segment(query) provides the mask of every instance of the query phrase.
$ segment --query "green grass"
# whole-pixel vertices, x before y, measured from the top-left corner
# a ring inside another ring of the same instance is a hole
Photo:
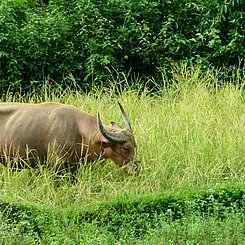
[[[146,233],[143,239],[133,237],[128,234],[129,230],[121,230],[120,239],[117,239],[112,233],[107,231],[104,227],[97,227],[96,225],[88,224],[81,225],[78,227],[75,223],[67,222],[63,230],[56,224],[52,224],[53,236],[51,232],[47,235],[43,234],[42,239],[34,232],[28,232],[28,223],[23,223],[18,226],[12,226],[6,225],[6,222],[0,224],[0,243],[8,245],[12,244],[82,244],[143,244],[148,244],[150,245],[161,244],[223,244],[227,245],[234,244],[244,244],[244,239],[245,235],[244,230],[244,214],[240,213],[238,214],[233,214],[225,220],[218,220],[215,218],[209,217],[205,218],[195,216],[186,218],[186,219],[169,223],[169,222],[162,221],[158,228],[150,230]]]
[[[236,86],[230,85],[225,85],[217,89],[211,89],[206,85],[215,81],[211,73],[200,74],[199,70],[180,70],[174,74],[173,86],[167,90],[163,88],[160,95],[151,94],[146,90],[142,92],[114,85],[111,89],[97,90],[87,94],[77,92],[73,93],[68,90],[61,93],[50,91],[47,85],[41,94],[34,93],[26,96],[10,95],[5,96],[5,101],[24,101],[29,102],[52,101],[60,101],[83,109],[95,115],[100,110],[103,122],[109,124],[111,119],[123,123],[117,103],[118,100],[122,103],[129,115],[133,126],[138,147],[138,157],[141,161],[140,172],[136,175],[128,175],[112,162],[87,164],[81,167],[77,177],[77,183],[72,185],[68,182],[57,191],[52,188],[52,174],[42,169],[42,174],[36,174],[36,171],[25,170],[20,172],[11,173],[8,169],[3,168],[0,174],[1,196],[9,199],[55,205],[63,205],[73,203],[87,205],[98,201],[102,201],[119,196],[124,193],[135,194],[159,192],[164,190],[186,188],[194,186],[206,186],[222,182],[236,182],[243,181],[245,176],[245,117],[244,92]]]
[[[163,222],[160,227],[147,234],[143,241],[136,242],[136,244],[146,244],[150,245],[161,244],[215,244],[244,244],[245,240],[244,224],[244,214],[232,214],[224,220],[218,220],[212,217],[207,217],[205,218],[197,216],[193,216],[171,223]]]
[[[75,206],[68,208],[56,208],[48,206],[44,207],[31,204],[0,202],[0,244],[71,244],[167,244],[243,244],[245,232],[244,227],[245,223],[244,208],[244,184],[240,186],[237,185],[227,186],[206,191],[194,191],[186,193],[164,194],[158,194],[139,196],[135,197],[129,196],[121,197],[114,201],[109,201],[103,205],[89,209],[83,207]]]
[[[234,214],[225,220],[218,220],[211,217],[205,218],[196,216],[187,218],[183,220],[170,223],[163,221],[158,228],[147,232],[144,239],[138,239],[128,235],[128,230],[121,230],[120,239],[116,239],[113,235],[104,228],[89,224],[82,225],[78,228],[74,223],[67,223],[63,230],[53,228],[55,235],[43,236],[41,240],[35,233],[21,232],[17,229],[23,229],[24,225],[28,226],[28,223],[18,227],[10,227],[5,224],[0,224],[0,243],[3,244],[148,244],[152,245],[159,244],[230,244],[244,244],[244,216],[243,218],[243,222],[241,216],[244,214]]]
[[[78,170],[77,181],[74,185],[65,175],[63,183],[57,190],[53,186],[54,175],[46,169],[26,170],[13,172],[2,166],[0,170],[0,193],[1,199],[8,202],[28,204],[52,208],[84,207],[84,209],[98,207],[109,200],[116,200],[122,197],[129,197],[141,195],[150,195],[156,193],[180,193],[191,188],[204,189],[228,183],[243,183],[245,176],[245,95],[242,87],[230,84],[217,85],[221,82],[209,71],[203,73],[197,68],[189,69],[183,67],[173,70],[172,87],[165,86],[159,87],[159,92],[152,93],[147,88],[131,89],[127,84],[127,77],[121,81],[111,80],[111,88],[95,89],[86,94],[78,91],[62,90],[54,91],[52,87],[47,84],[41,89],[29,94],[12,94],[2,95],[2,101],[38,102],[47,101],[55,101],[70,104],[83,109],[95,115],[100,110],[103,123],[108,124],[113,120],[123,123],[117,101],[121,102],[130,118],[135,134],[138,147],[137,154],[141,162],[139,174],[129,175],[110,161],[104,162],[86,163]],[[235,240],[234,244],[239,244],[244,234],[239,227],[243,224],[240,216],[234,214],[234,219],[229,218],[219,222],[211,217],[206,219],[191,218],[185,221],[177,221],[173,223],[164,223],[159,227],[149,231],[139,243],[134,239],[135,244],[193,244],[197,243],[206,244],[231,244],[227,241]],[[99,238],[100,244],[126,243],[127,239],[123,239],[123,230],[119,240],[115,241],[115,237],[102,227],[97,230],[96,225],[88,224],[81,227],[81,233],[77,234],[77,241],[89,241],[93,245]],[[16,230],[6,229],[4,217],[0,229],[0,237],[4,234],[3,245],[13,235],[19,245],[20,239],[15,234]],[[66,241],[69,245],[69,232],[77,232],[75,223],[67,221],[67,233],[63,236],[57,231],[53,232],[60,235],[60,241]],[[21,242],[26,243],[31,236],[22,237]],[[237,222],[238,226],[231,228]],[[216,233],[220,234],[215,238]]]
[[[180,244],[185,243],[217,244],[225,242],[225,244],[243,244],[245,232],[244,227],[245,223],[244,208],[244,185],[236,185],[232,185],[208,190],[209,191],[193,191],[171,194],[162,194],[144,195],[135,197],[131,196],[125,196],[90,209],[78,206],[74,206],[67,208],[56,208],[48,206],[44,207],[38,205],[4,202],[0,201],[0,244],[22,244],[26,243],[31,244],[64,244],[134,244]]]

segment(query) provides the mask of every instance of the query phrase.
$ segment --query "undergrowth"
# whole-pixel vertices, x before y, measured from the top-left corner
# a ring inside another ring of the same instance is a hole
[[[111,244],[131,241],[137,244],[137,237],[150,244],[164,242],[159,238],[154,238],[155,234],[169,235],[169,245],[174,243],[177,232],[184,234],[184,230],[193,227],[185,241],[196,235],[197,241],[201,241],[197,234],[202,227],[211,233],[215,232],[211,226],[209,231],[207,222],[213,225],[218,222],[220,227],[228,227],[235,222],[239,228],[244,222],[244,215],[237,215],[244,207],[245,147],[245,102],[244,84],[222,84],[212,71],[203,72],[197,68],[181,67],[173,69],[172,79],[167,87],[163,76],[163,85],[157,93],[153,93],[146,87],[141,87],[137,90],[130,89],[126,76],[121,80],[110,80],[111,88],[94,88],[91,92],[86,94],[77,89],[76,91],[53,88],[47,81],[42,88],[35,88],[32,93],[9,93],[1,95],[1,102],[22,102],[35,103],[47,101],[54,101],[73,105],[95,115],[99,110],[104,124],[109,124],[112,119],[122,124],[123,120],[116,102],[122,103],[130,119],[134,131],[137,144],[137,156],[141,161],[138,173],[129,175],[109,160],[104,162],[82,163],[75,177],[76,181],[72,183],[68,174],[64,174],[60,188],[54,188],[55,175],[50,171],[41,165],[36,169],[13,171],[1,165],[0,169],[1,221],[0,236],[3,244],[12,241],[33,244],[38,241],[44,243],[52,240],[69,244],[85,244],[87,240],[92,244],[98,241],[102,244]],[[189,199],[181,198],[184,189],[188,194],[192,188],[209,194]],[[240,186],[227,192],[211,193],[219,185],[229,185]],[[229,233],[231,238],[238,234],[238,243],[245,232],[237,229],[220,237],[222,242]],[[189,216],[197,209],[197,216],[201,214],[200,222]],[[235,192],[239,198],[239,203],[232,197]],[[229,218],[230,212],[234,214],[234,221]],[[215,237],[211,234],[207,244]],[[162,198],[166,193],[170,193],[168,198]],[[166,219],[174,222],[165,224]],[[179,194],[176,199],[172,193]],[[10,213],[17,211],[17,216]],[[51,209],[50,214],[45,208]],[[144,198],[135,200],[139,196]],[[174,231],[169,233],[165,229]],[[27,206],[31,206],[30,212]]]
[[[187,241],[191,238],[197,241],[203,239],[206,241],[212,240],[218,236],[220,240],[234,237],[238,241],[242,241],[244,233],[243,227],[244,223],[244,185],[231,185],[203,191],[194,191],[176,194],[158,194],[133,197],[126,196],[117,200],[109,202],[89,210],[83,207],[75,206],[65,209],[13,203],[5,202],[0,202],[0,237],[1,244],[7,244],[7,241],[25,243],[23,242],[33,243],[37,242],[43,244],[48,242],[52,244],[63,241],[67,244],[89,244],[97,241],[101,244],[114,244],[117,242],[125,244],[129,242],[135,243],[150,240],[153,245],[157,241],[161,243],[167,240],[179,241]],[[229,233],[216,233],[219,228],[213,229],[215,224],[228,230],[228,226],[236,223],[236,227],[229,229]],[[203,228],[213,234],[198,233],[196,232]],[[176,236],[178,231],[182,234],[186,231],[185,237]],[[186,230],[194,225],[193,230]],[[165,236],[154,236],[160,234]],[[173,231],[169,232],[172,226]],[[213,224],[209,228],[208,224]]]

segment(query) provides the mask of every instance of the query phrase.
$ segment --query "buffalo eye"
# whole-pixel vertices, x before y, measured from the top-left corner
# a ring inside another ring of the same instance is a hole
[[[129,148],[125,147],[123,147],[123,151],[128,152],[129,152]]]

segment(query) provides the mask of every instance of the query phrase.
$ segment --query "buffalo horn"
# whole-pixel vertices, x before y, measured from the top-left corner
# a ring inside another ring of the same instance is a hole
[[[132,133],[132,128],[129,121],[123,108],[121,104],[118,102],[120,109],[122,113],[125,125],[125,127],[131,131]]]
[[[112,132],[106,129],[103,125],[100,118],[100,113],[98,112],[97,116],[97,120],[100,131],[105,138],[110,141],[116,143],[124,143],[126,140],[124,134],[119,132],[118,133],[116,132]]]

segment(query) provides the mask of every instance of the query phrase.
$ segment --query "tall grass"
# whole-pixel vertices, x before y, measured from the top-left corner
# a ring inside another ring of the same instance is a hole
[[[137,154],[141,162],[139,174],[128,175],[111,161],[104,162],[86,163],[81,166],[77,174],[77,182],[74,184],[65,177],[62,185],[57,189],[53,189],[53,180],[55,176],[49,171],[42,168],[35,170],[25,170],[13,172],[2,166],[0,173],[0,194],[3,198],[11,201],[28,202],[52,206],[87,205],[99,203],[106,200],[116,198],[121,195],[160,192],[168,189],[176,191],[180,189],[198,186],[205,187],[224,182],[237,182],[244,181],[245,173],[245,107],[244,102],[245,96],[241,86],[229,84],[217,85],[221,83],[212,71],[203,72],[198,68],[188,68],[181,66],[173,70],[171,86],[166,86],[163,76],[163,84],[158,93],[152,93],[146,88],[132,89],[128,86],[127,75],[121,80],[111,80],[111,88],[92,89],[92,92],[86,94],[79,91],[63,90],[55,90],[48,84],[32,93],[23,95],[22,93],[2,95],[2,101],[16,101],[33,103],[47,101],[55,101],[70,104],[96,115],[99,110],[104,124],[109,124],[112,119],[122,123],[122,118],[116,101],[121,101],[128,114],[134,129],[137,145]]]
[[[232,214],[226,219],[222,220],[218,220],[213,217],[202,217],[194,216],[183,219],[183,220],[170,223],[164,221],[161,226],[151,232],[149,232],[143,240],[144,241],[136,242],[136,244],[147,244],[151,245],[160,244],[227,244],[244,244],[244,214]]]

